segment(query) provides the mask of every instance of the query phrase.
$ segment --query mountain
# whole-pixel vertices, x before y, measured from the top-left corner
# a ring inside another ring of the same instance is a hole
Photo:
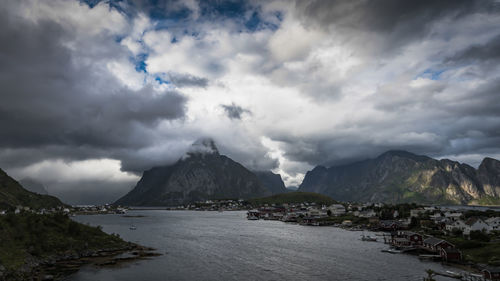
[[[37,194],[29,191],[25,189],[15,180],[9,176],[0,168],[0,209],[9,209],[14,208],[19,205],[29,207],[34,209],[47,208],[51,208],[61,206],[65,206],[60,200],[53,196]]]
[[[144,172],[142,177],[133,190],[114,203],[119,205],[140,206],[170,206],[210,199],[239,198],[246,199],[271,195],[270,191],[261,183],[256,175],[238,163],[227,157],[219,154],[217,147],[212,139],[202,139],[195,142],[187,153],[173,165],[156,167]]]
[[[286,187],[287,189],[288,190],[293,192],[298,190],[299,187],[297,186],[290,186]]]
[[[300,191],[318,192],[342,201],[379,202],[397,203],[403,202],[454,204],[500,204],[500,161],[490,158],[485,158],[477,170],[469,165],[446,159],[438,160],[404,151],[389,151],[376,158],[328,168],[319,166],[308,172],[299,188]]]
[[[19,182],[23,187],[29,191],[39,194],[46,195],[48,194],[48,192],[44,185],[30,178],[25,178],[19,181]]]
[[[290,191],[286,188],[284,183],[280,175],[281,174],[274,174],[273,172],[269,171],[254,171],[254,173],[258,178],[263,185],[265,187],[273,194],[278,194],[288,192]]]

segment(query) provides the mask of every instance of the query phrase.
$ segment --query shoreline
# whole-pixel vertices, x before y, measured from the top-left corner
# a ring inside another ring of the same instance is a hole
[[[146,260],[158,256],[162,256],[154,248],[142,246],[134,243],[128,242],[128,246],[117,248],[104,248],[96,250],[89,250],[78,253],[74,253],[60,254],[40,259],[33,258],[26,266],[15,272],[10,272],[16,280],[41,280],[45,281],[56,280],[63,280],[69,276],[77,272],[84,266],[94,266],[99,268],[112,267],[118,267],[130,262],[138,260]]]

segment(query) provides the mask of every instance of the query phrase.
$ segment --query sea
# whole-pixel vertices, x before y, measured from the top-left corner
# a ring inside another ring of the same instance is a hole
[[[73,217],[76,221],[94,226],[100,225],[105,232],[119,234],[123,239],[154,248],[163,255],[146,260],[139,260],[116,267],[100,268],[89,265],[84,267],[64,280],[88,281],[211,280],[361,280],[423,281],[427,269],[442,272],[450,271],[461,272],[457,269],[437,262],[419,260],[416,256],[404,254],[391,254],[380,251],[388,248],[380,237],[378,242],[360,241],[361,234],[374,236],[381,233],[353,231],[327,226],[323,227],[305,226],[277,221],[248,221],[244,211],[229,211],[219,212],[197,211],[132,210],[125,215],[85,215]],[[454,280],[444,277],[436,277],[435,280]],[[133,224],[135,230],[130,229]]]

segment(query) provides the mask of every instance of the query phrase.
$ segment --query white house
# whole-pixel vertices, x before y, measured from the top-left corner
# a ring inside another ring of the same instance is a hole
[[[450,221],[446,224],[445,228],[446,230],[451,232],[452,231],[455,229],[458,229],[462,231],[462,232],[465,230],[466,226],[465,222],[463,220],[457,219],[459,220]]]
[[[329,210],[331,211],[332,215],[337,216],[341,215],[346,213],[345,207],[341,204],[333,204],[329,206],[328,209]]]
[[[421,214],[425,213],[425,210],[422,208],[417,208],[419,209],[414,209],[410,210],[410,216],[413,217],[418,217],[420,213]]]
[[[367,209],[369,210],[366,210],[359,212],[358,216],[364,218],[369,218],[374,217],[376,216],[376,212],[372,209]]]
[[[500,231],[500,217],[493,217],[485,220],[485,221],[489,226],[491,231]]]
[[[456,220],[460,219],[460,218],[462,215],[462,213],[458,212],[452,212],[448,211],[444,213],[444,215],[445,217],[450,219],[452,220]]]
[[[470,235],[470,232],[473,231],[483,231],[489,232],[490,230],[490,228],[488,224],[481,219],[476,217],[471,217],[473,218],[469,218],[465,223],[465,228],[463,232],[466,235]]]

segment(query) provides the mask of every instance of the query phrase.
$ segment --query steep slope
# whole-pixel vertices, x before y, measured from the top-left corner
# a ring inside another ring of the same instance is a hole
[[[0,209],[7,209],[14,208],[17,206],[26,206],[34,209],[47,208],[51,208],[65,205],[59,200],[55,197],[46,195],[42,195],[31,192],[23,188],[19,183],[9,176],[2,170],[0,168]]]
[[[210,199],[241,198],[245,199],[270,195],[270,191],[266,189],[255,175],[240,164],[225,156],[219,154],[214,142],[208,138],[195,142],[188,153],[173,165],[153,168],[144,172],[142,177],[133,190],[118,200],[114,204],[136,206],[170,206]]]
[[[280,174],[274,174],[273,172],[269,171],[254,171],[254,173],[258,178],[265,188],[266,187],[274,196],[274,194],[278,194],[282,193],[289,192],[289,191],[285,186]]]
[[[500,185],[499,161],[489,158],[485,159],[478,170],[468,165],[446,159],[438,160],[425,156],[420,156],[404,151],[389,151],[376,158],[345,165],[328,168],[320,166],[316,167],[307,173],[299,190],[322,193],[343,201],[384,202],[450,203],[465,204],[478,201],[485,197],[498,198]]]

